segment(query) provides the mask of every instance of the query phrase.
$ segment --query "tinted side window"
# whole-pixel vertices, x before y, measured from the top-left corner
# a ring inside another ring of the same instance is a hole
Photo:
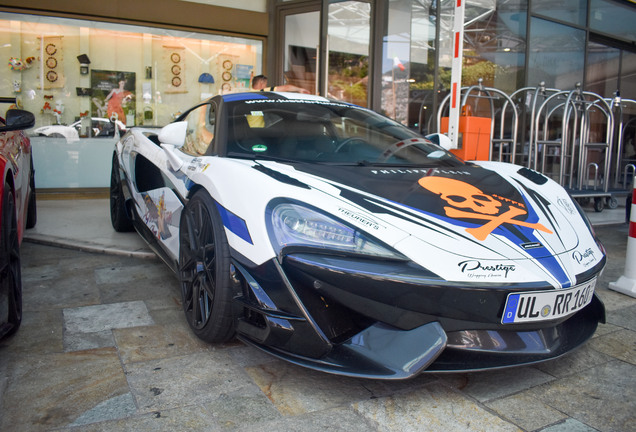
[[[183,152],[196,156],[206,155],[213,141],[215,124],[215,110],[213,104],[205,104],[193,110],[187,115],[186,120],[188,124],[185,143],[182,148]]]

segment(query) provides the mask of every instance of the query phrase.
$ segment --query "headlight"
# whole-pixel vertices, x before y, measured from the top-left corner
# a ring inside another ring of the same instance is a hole
[[[278,251],[286,246],[302,246],[315,247],[388,258],[400,259],[404,257],[386,248],[359,231],[315,210],[297,204],[283,203],[274,207],[271,218],[275,246]]]

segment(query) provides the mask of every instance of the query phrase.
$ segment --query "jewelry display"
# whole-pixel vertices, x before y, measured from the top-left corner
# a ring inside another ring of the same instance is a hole
[[[41,69],[43,89],[63,88],[65,84],[64,74],[63,53],[63,36],[40,36],[39,49],[40,55],[37,59]],[[27,59],[28,67],[37,61],[34,56]]]
[[[165,83],[167,87],[166,91],[169,93],[187,93],[186,82],[186,68],[185,63],[186,59],[184,47],[176,46],[164,46],[164,55],[163,60],[165,66],[161,69],[167,72],[162,79]]]
[[[46,79],[51,83],[52,83],[58,80],[58,75],[56,71],[51,70],[46,73]]]

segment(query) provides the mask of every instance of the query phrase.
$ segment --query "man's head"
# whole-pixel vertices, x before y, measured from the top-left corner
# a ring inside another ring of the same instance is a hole
[[[267,87],[268,81],[267,77],[264,75],[258,75],[253,77],[252,82],[252,88],[256,90],[259,90],[264,88]]]

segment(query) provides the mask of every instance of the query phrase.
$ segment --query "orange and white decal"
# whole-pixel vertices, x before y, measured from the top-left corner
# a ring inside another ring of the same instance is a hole
[[[540,223],[530,223],[516,218],[528,215],[525,204],[508,199],[502,199],[497,195],[489,195],[472,185],[463,181],[450,178],[434,176],[422,177],[418,182],[420,186],[438,195],[450,205],[444,207],[447,217],[455,219],[475,219],[487,221],[482,225],[478,227],[466,228],[466,231],[478,240],[482,241],[486,239],[490,233],[503,224],[512,224],[538,230],[550,234],[554,233]]]

